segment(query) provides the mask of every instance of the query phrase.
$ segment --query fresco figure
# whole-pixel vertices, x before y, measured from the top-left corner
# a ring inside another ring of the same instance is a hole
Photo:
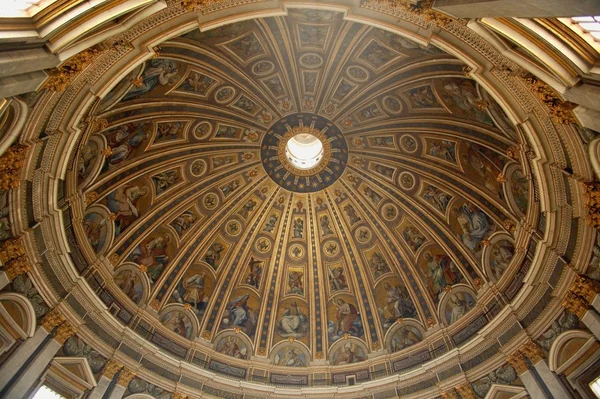
[[[421,341],[422,337],[420,331],[416,328],[412,326],[404,326],[394,333],[391,343],[391,352],[395,352],[403,349],[413,345]]]
[[[304,288],[303,283],[304,273],[301,271],[289,271],[288,276],[287,294],[304,295]]]
[[[189,320],[186,320],[186,316],[181,312],[175,311],[167,315],[167,316],[163,323],[167,328],[185,338],[189,338],[191,335],[191,323],[189,323]]]
[[[248,320],[250,316],[248,303],[249,294],[244,294],[235,298],[228,304],[227,308],[229,311],[232,323],[237,326],[241,326]]]
[[[172,295],[176,302],[188,304],[191,306],[194,313],[200,316],[204,313],[206,306],[208,295],[206,288],[206,275],[205,271],[200,273],[195,273],[188,277],[183,277],[177,285]]]
[[[335,303],[337,311],[336,318],[336,331],[344,333],[349,333],[352,331],[354,322],[358,316],[358,311],[356,307],[352,304],[345,302],[343,299],[339,298]]]
[[[97,158],[98,154],[97,148],[89,143],[80,148],[77,157],[77,169],[78,175],[80,179],[84,179],[88,175],[90,166],[92,165],[93,161]]]
[[[146,272],[152,282],[155,283],[162,273],[169,261],[169,257],[167,254],[167,246],[170,241],[170,237],[167,233],[163,235],[147,239],[134,249],[130,256],[130,259],[137,264],[145,266],[147,271]]]
[[[118,127],[114,130],[109,131],[106,135],[107,141],[110,148],[111,152],[107,160],[108,164],[115,165],[129,158],[133,151],[139,147],[150,138],[150,134],[146,129],[146,123],[141,123],[136,125],[132,124],[124,125]]]
[[[413,226],[408,226],[404,228],[402,234],[404,239],[409,246],[414,253],[423,245],[427,238],[421,233]]]
[[[270,233],[272,233],[278,220],[278,215],[276,214],[271,214],[268,219],[263,230],[264,231]]]
[[[361,219],[357,214],[355,210],[352,205],[349,204],[344,207],[344,210],[350,221],[350,224],[353,224],[361,220]]]
[[[330,226],[330,223],[328,215],[322,215],[320,218],[320,223],[322,231],[322,235],[326,235],[333,234],[333,232]]]
[[[467,248],[474,252],[480,250],[481,242],[493,228],[493,223],[483,211],[470,202],[459,207],[452,210],[453,215],[457,220],[460,226],[461,232],[461,237],[462,241]]]
[[[139,87],[134,87],[123,97],[123,101],[137,98],[153,90],[157,85],[164,86],[173,84],[179,79],[178,70],[175,62],[171,60],[161,59],[154,59],[149,61],[141,77],[142,79],[142,85]]]
[[[83,224],[84,229],[89,242],[93,250],[97,253],[103,247],[107,237],[106,224],[107,223],[106,219],[99,214],[95,212],[91,212],[84,217]]]
[[[159,142],[173,140],[179,137],[183,130],[183,124],[180,122],[166,122],[164,123],[159,123],[157,127],[157,132],[155,142]]]
[[[431,147],[429,151],[431,156],[453,163],[456,163],[456,147],[455,143],[445,140],[439,141],[432,141]]]
[[[447,207],[452,197],[451,195],[431,185],[428,185],[425,190],[423,194],[423,199],[432,205],[436,209],[442,213],[445,213]]]
[[[224,338],[217,346],[217,352],[236,358],[241,359],[247,359],[247,348],[245,344],[239,340],[234,336],[229,336]]]
[[[115,216],[114,222],[115,224],[115,236],[117,236],[139,218],[140,214],[140,210],[138,208],[138,201],[149,193],[148,187],[141,187],[138,185],[125,185],[118,188],[107,196],[107,207]]]
[[[240,210],[239,213],[243,218],[247,218],[249,215],[254,209],[257,203],[257,202],[251,199],[250,198],[243,206]]]
[[[140,278],[138,274],[131,270],[123,270],[118,273],[114,278],[115,283],[131,300],[137,304],[142,299],[143,291],[143,287]]]
[[[170,224],[176,231],[180,237],[184,233],[190,228],[192,224],[194,224],[197,219],[195,215],[190,211],[184,211],[181,215],[177,216]]]
[[[305,358],[304,354],[296,352],[296,349],[292,347],[287,347],[278,352],[275,357],[275,363],[280,366],[297,367],[302,367],[306,366]]]
[[[380,312],[385,324],[390,325],[399,318],[416,317],[416,310],[411,298],[406,287],[399,285],[392,285],[385,281],[383,286],[386,293],[385,303]]]
[[[210,246],[205,254],[204,258],[205,262],[212,266],[216,270],[218,266],[218,262],[220,261],[221,257],[221,252],[225,249],[223,245],[219,242],[215,242]]]
[[[469,144],[466,152],[462,157],[463,162],[471,167],[483,184],[485,188],[498,195],[500,194],[500,185],[496,177],[502,172],[504,164],[503,160],[494,152],[486,148],[473,144]]]
[[[260,285],[263,269],[263,262],[255,259],[254,257],[251,257],[248,266],[249,271],[245,281],[245,283],[252,286],[258,290]]]
[[[390,272],[390,269],[386,259],[380,252],[374,252],[371,256],[369,263],[373,272],[375,279],[386,273]]]
[[[450,313],[449,324],[453,324],[465,315],[469,310],[473,308],[475,304],[473,299],[470,295],[465,293],[460,299],[458,295],[453,294],[450,298],[447,307],[446,314]]]
[[[447,285],[452,285],[462,281],[462,275],[455,267],[449,256],[441,254],[435,255],[428,251],[424,253],[424,257],[427,263],[428,271],[428,276],[430,287],[435,298],[437,299]]]
[[[290,337],[299,338],[303,337],[307,334],[309,327],[309,320],[300,307],[298,306],[296,301],[293,301],[284,311],[280,319],[276,328],[276,332],[282,337]]]
[[[333,365],[340,365],[349,364],[362,361],[366,359],[365,355],[361,349],[355,344],[351,343],[347,343],[338,349],[336,353],[333,357]]]
[[[178,171],[174,170],[167,170],[169,171],[164,171],[157,174],[151,177],[153,183],[155,188],[156,196],[166,191],[171,187],[181,181]]]
[[[330,287],[332,292],[343,290],[348,288],[348,284],[346,280],[346,276],[344,274],[344,269],[341,265],[337,267],[328,267],[328,271]]]
[[[304,223],[303,219],[299,218],[298,218],[294,221],[293,232],[293,238],[303,238],[303,233]]]
[[[505,240],[501,240],[493,245],[491,250],[490,261],[490,267],[494,276],[496,280],[500,279],[508,267],[514,255],[514,246],[509,241]]]

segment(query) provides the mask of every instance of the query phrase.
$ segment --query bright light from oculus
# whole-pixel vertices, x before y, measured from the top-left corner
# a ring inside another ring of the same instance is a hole
[[[293,166],[299,169],[307,170],[313,168],[319,164],[323,157],[323,143],[315,136],[311,134],[301,133],[290,138],[286,145],[286,156]]]

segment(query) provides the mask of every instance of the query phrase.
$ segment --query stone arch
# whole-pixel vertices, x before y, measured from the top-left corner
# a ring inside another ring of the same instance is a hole
[[[589,349],[595,344],[595,339],[593,335],[588,332],[581,330],[571,330],[561,333],[555,340],[550,348],[548,356],[548,361],[550,370],[560,373],[570,365],[589,354]]]

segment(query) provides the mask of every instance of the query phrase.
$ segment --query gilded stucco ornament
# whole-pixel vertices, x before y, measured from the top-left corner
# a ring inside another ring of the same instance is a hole
[[[561,303],[564,308],[568,311],[576,315],[580,320],[585,315],[589,308],[588,302],[584,299],[570,292],[568,292],[564,299],[563,299]]]
[[[119,363],[113,359],[109,359],[106,363],[102,371],[102,376],[112,380],[114,376],[117,372],[123,368],[123,365]]]
[[[577,275],[570,288],[570,291],[575,295],[582,298],[586,301],[591,304],[594,300],[596,296],[600,291],[600,283],[584,275]]]
[[[576,104],[562,100],[554,90],[544,82],[535,76],[526,76],[522,78],[524,82],[528,84],[530,88],[535,94],[537,98],[545,104],[553,117],[555,123],[564,124],[577,123],[574,115],[572,111]]]
[[[42,320],[41,326],[48,332],[51,332],[54,328],[62,323],[66,320],[64,316],[60,310],[56,308],[54,308],[46,314]]]
[[[587,224],[597,229],[600,229],[600,182],[595,181],[588,183],[582,183],[584,190],[584,203],[587,211],[586,220]]]
[[[66,340],[70,338],[76,334],[77,328],[73,326],[70,322],[66,321],[59,325],[54,335],[53,339],[62,344],[64,344]]]
[[[59,67],[48,72],[49,76],[44,85],[45,88],[51,91],[62,92],[72,83],[75,78],[104,52],[98,48],[89,48],[73,56],[60,65]]]
[[[544,353],[542,349],[535,341],[529,340],[525,344],[521,346],[520,350],[525,356],[529,358],[532,364],[536,364],[544,358]]]
[[[507,361],[515,370],[519,375],[522,374],[528,370],[528,368],[525,357],[521,351],[518,350],[508,356]]]
[[[123,368],[120,372],[117,380],[117,384],[122,386],[126,388],[131,381],[136,375],[136,372],[131,370],[127,368]]]

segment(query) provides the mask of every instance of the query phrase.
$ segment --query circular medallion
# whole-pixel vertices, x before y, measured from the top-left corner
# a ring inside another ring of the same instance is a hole
[[[205,160],[199,159],[193,162],[190,169],[193,176],[198,177],[202,176],[206,171],[207,169]]]
[[[272,62],[263,60],[256,63],[252,68],[252,72],[258,76],[262,76],[268,74],[272,71],[274,70],[274,65]]]
[[[359,82],[363,82],[367,80],[369,76],[368,72],[363,68],[358,66],[352,66],[347,69],[347,71],[348,75],[355,81]]]
[[[223,88],[222,88],[216,93],[215,98],[218,103],[226,103],[230,101],[234,96],[235,95],[235,91],[233,87],[228,86]]]
[[[210,210],[216,208],[219,203],[219,199],[218,196],[213,193],[209,193],[204,197],[203,202],[205,208]]]
[[[395,220],[398,215],[398,208],[393,204],[389,203],[384,205],[381,209],[381,213],[383,218],[388,221],[392,221]]]
[[[400,139],[400,144],[402,149],[408,153],[412,153],[416,152],[417,148],[417,144],[415,140],[412,136],[408,135],[403,135]]]
[[[305,255],[305,251],[303,246],[299,244],[295,244],[291,246],[290,245],[289,254],[290,258],[294,259],[295,260],[299,260],[303,259]]]
[[[362,227],[357,229],[355,233],[355,237],[359,243],[365,243],[369,241],[371,237],[371,231],[364,227]]]
[[[324,244],[324,251],[327,256],[332,257],[338,254],[340,249],[338,243],[335,241],[329,241]]]
[[[210,122],[206,121],[202,121],[194,127],[194,135],[197,139],[201,139],[205,138],[210,134],[212,130],[212,126]]]
[[[261,237],[256,241],[255,246],[255,247],[259,252],[264,253],[268,252],[271,247],[271,242],[267,238]]]
[[[287,190],[304,193],[319,191],[329,186],[339,178],[345,169],[348,159],[348,146],[345,139],[337,126],[325,118],[311,114],[296,114],[285,117],[274,124],[263,137],[261,148],[261,158],[264,169],[274,182]]]
[[[319,67],[323,64],[323,60],[319,55],[312,53],[308,53],[310,54],[303,55],[300,59],[300,64],[305,67],[308,68],[315,68]]]
[[[234,237],[240,234],[241,232],[241,225],[238,221],[234,220],[231,221],[226,224],[226,230],[228,235]]]
[[[400,174],[399,178],[400,184],[403,189],[409,190],[413,188],[415,184],[415,180],[413,175],[407,172],[404,172]]]

